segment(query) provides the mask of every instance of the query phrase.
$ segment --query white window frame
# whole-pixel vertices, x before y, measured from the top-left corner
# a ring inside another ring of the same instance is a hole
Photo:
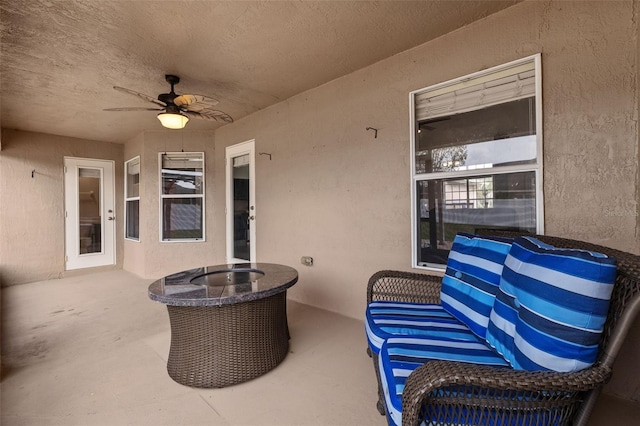
[[[158,152],[158,169],[159,173],[158,177],[159,187],[159,240],[161,243],[192,242],[206,242],[206,188],[205,153],[200,151],[191,151],[189,152]],[[200,154],[202,157],[202,194],[163,194],[162,179],[163,173],[162,160],[164,154],[173,154],[177,155],[182,154]],[[189,238],[163,239],[163,221],[164,217],[163,202],[164,199],[177,199],[180,198],[201,198],[202,212],[202,238]]]
[[[129,218],[128,213],[128,201],[138,201],[138,208],[140,208],[140,189],[138,192],[138,196],[134,197],[128,197],[128,178],[129,164],[133,162],[137,161],[139,170],[138,169],[139,183],[140,181],[140,156],[136,156],[125,162],[124,169],[124,215],[125,219],[124,228],[124,238],[129,241],[140,242],[140,236],[137,238],[131,237],[127,235],[128,229],[128,222]],[[140,230],[140,214],[138,214],[138,230]]]
[[[536,184],[536,231],[539,235],[544,233],[543,161],[543,148],[542,95],[542,77],[541,54],[537,54],[438,84],[410,92],[409,96],[410,110],[410,144],[411,202],[412,268],[417,269],[436,271],[443,271],[446,265],[434,264],[420,265],[418,253],[418,212],[416,188],[419,181],[455,178],[463,178],[520,172],[535,172]],[[536,164],[527,164],[495,167],[488,169],[479,169],[426,173],[416,173],[416,104],[415,100],[416,96],[424,92],[442,88],[487,75],[531,61],[533,61],[535,70],[536,148]]]

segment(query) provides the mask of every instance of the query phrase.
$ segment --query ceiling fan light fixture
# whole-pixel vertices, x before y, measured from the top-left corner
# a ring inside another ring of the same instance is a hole
[[[189,119],[186,115],[179,113],[163,112],[157,115],[157,116],[162,125],[166,128],[173,129],[181,129],[185,127],[189,120]]]

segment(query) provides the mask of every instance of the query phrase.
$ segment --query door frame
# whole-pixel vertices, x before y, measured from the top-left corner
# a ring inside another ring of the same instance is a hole
[[[226,261],[229,263],[247,263],[246,259],[238,259],[234,257],[234,228],[233,205],[233,158],[249,154],[249,187],[250,209],[250,216],[252,217],[249,228],[250,248],[250,258],[249,262],[256,262],[256,223],[257,223],[255,191],[255,138],[247,141],[234,145],[225,148],[225,182],[226,202],[225,206],[226,226]]]
[[[115,179],[115,161],[109,160],[69,157],[64,157],[64,171],[65,245],[65,270],[71,270],[102,266],[116,265],[116,202]],[[90,168],[100,170],[101,183],[100,194],[101,238],[101,251],[97,253],[80,254],[79,233],[79,199],[78,168]]]

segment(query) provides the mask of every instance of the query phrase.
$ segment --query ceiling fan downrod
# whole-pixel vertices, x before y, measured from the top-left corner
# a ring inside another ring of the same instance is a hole
[[[180,82],[180,78],[178,76],[167,74],[166,76],[165,74],[165,79],[171,86],[171,93],[174,93],[174,85],[178,84]]]
[[[171,91],[167,94],[160,94],[158,97],[159,100],[165,103],[169,106],[174,105],[174,100],[177,96],[174,90],[174,86],[180,82],[180,78],[178,76],[167,74],[164,79],[171,85]]]

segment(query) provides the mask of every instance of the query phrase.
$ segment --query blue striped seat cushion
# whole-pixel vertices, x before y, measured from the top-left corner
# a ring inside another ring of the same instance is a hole
[[[378,360],[382,386],[386,402],[388,422],[392,425],[402,425],[402,394],[406,380],[415,369],[431,360],[445,360],[487,365],[503,366],[507,367],[508,363],[498,354],[489,347],[485,342],[474,336],[474,341],[454,341],[435,338],[413,337],[395,337],[387,339],[381,348],[380,355]]]
[[[445,310],[466,325],[480,338],[485,338],[490,315],[494,302],[496,293],[499,285],[505,259],[511,247],[512,239],[493,237],[476,236],[471,234],[459,233],[454,239],[442,283],[441,302]]]
[[[602,254],[579,250],[555,248],[530,237],[522,237],[515,240],[506,260],[498,294],[491,315],[486,340],[517,369],[534,371],[547,370],[562,372],[578,371],[590,366],[595,362],[616,274],[616,260]]]
[[[475,340],[475,337],[466,326],[446,312],[441,305],[399,302],[378,301],[370,303],[366,309],[365,326],[369,346],[374,353],[378,354],[385,339],[398,335],[415,336],[435,336],[452,340]]]

